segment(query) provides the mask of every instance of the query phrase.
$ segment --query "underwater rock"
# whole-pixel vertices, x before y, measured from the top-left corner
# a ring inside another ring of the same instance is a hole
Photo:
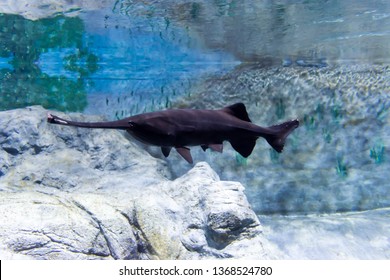
[[[165,162],[152,157],[118,131],[80,129],[51,125],[46,122],[46,110],[39,106],[0,112],[0,146],[0,228],[0,257],[8,259],[16,258],[47,259],[192,259],[215,258],[276,258],[278,254],[262,235],[262,228],[256,215],[252,210],[244,194],[244,188],[240,183],[221,181],[216,173],[205,163],[199,163],[183,176],[172,181]],[[70,118],[92,121],[100,118],[70,113]]]
[[[244,188],[240,183],[220,181],[218,176],[206,163],[202,162],[197,164],[186,174],[172,182],[166,182],[161,186],[158,197],[154,193],[155,189],[149,188],[135,203],[137,221],[144,233],[149,237],[148,241],[158,255],[168,259],[177,258],[206,258],[211,257],[222,258],[276,258],[278,254],[262,235],[259,220],[251,208],[244,194]],[[169,231],[169,234],[160,234]]]
[[[164,161],[156,160],[143,151],[117,131],[65,129],[61,127],[51,125],[46,122],[47,111],[40,107],[30,107],[26,109],[20,109],[1,112],[0,125],[2,129],[0,136],[0,169],[3,174],[1,178],[4,188],[17,188],[31,184],[36,188],[47,190],[57,189],[71,191],[78,188],[83,188],[106,189],[107,179],[103,176],[105,171],[112,182],[123,180],[123,176],[132,176],[131,183],[144,185],[157,183],[162,179],[170,176],[165,166]],[[117,184],[117,188],[127,189],[127,186]],[[73,114],[77,118],[81,118],[81,114]],[[101,119],[92,116],[91,121]]]

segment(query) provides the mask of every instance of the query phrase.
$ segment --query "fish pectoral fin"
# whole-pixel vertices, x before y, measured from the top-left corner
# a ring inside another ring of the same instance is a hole
[[[161,147],[162,152],[165,157],[168,157],[172,148],[173,147]]]
[[[248,139],[238,139],[230,140],[230,142],[233,148],[244,157],[247,158],[252,152],[256,144],[256,142],[257,138],[250,138]]]
[[[188,163],[192,164],[193,162],[192,155],[191,157],[190,149],[186,147],[175,147],[176,150]]]
[[[209,144],[208,146],[211,150],[221,153],[223,152],[223,145],[222,143],[220,144]]]

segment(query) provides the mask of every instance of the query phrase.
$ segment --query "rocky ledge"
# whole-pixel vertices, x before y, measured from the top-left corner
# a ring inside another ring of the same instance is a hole
[[[118,131],[80,129],[48,124],[46,120],[47,111],[41,107],[31,107],[24,109],[0,112],[0,228],[0,257],[6,259],[22,258],[43,259],[196,259],[219,258],[276,258],[278,254],[262,235],[262,228],[256,215],[252,210],[245,196],[243,186],[236,182],[221,181],[216,173],[204,162],[199,163],[183,176],[173,180],[164,161],[154,158]],[[100,118],[71,113],[68,118],[92,121]]]

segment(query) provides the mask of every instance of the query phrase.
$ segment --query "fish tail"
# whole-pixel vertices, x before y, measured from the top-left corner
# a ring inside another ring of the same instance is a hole
[[[267,142],[271,145],[273,149],[280,153],[282,152],[285,144],[285,141],[288,135],[299,126],[299,121],[297,120],[291,120],[278,125],[271,126],[266,129],[270,131],[270,133],[266,135],[263,135]]]

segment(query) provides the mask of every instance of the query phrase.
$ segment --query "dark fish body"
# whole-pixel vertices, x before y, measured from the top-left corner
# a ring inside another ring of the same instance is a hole
[[[255,133],[256,127],[250,123],[241,120],[226,113],[226,111],[179,109],[165,111],[145,114],[129,118],[129,122],[134,126],[128,132],[140,140],[146,143],[161,146],[181,147],[186,146],[194,146],[217,143],[221,143],[225,140],[229,141],[233,136],[232,132],[240,134],[245,137]]]
[[[174,109],[148,113],[137,115],[120,120],[111,122],[97,122],[93,123],[77,122],[62,119],[50,114],[48,116],[48,122],[64,125],[91,128],[98,128],[121,129],[125,130],[135,138],[144,143],[151,145],[160,146],[164,155],[168,156],[173,146],[188,162],[192,163],[192,158],[188,146],[201,146],[205,151],[208,147],[217,151],[222,152],[222,143],[227,140],[232,144],[233,148],[243,156],[248,157],[251,153],[256,143],[257,137],[264,137],[272,147],[278,152],[282,151],[286,137],[299,125],[298,120],[289,121],[279,125],[264,128],[256,125],[251,122],[249,118],[244,104],[238,103],[219,110]]]

